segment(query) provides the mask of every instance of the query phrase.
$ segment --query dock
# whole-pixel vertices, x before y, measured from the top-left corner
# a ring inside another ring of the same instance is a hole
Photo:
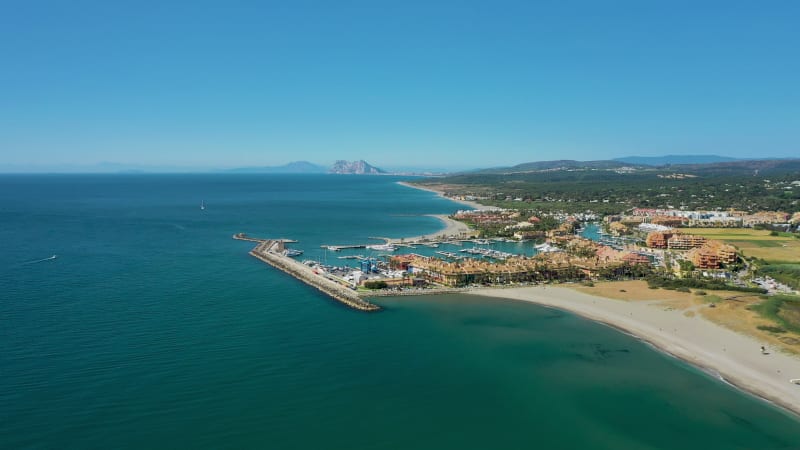
[[[255,242],[259,243],[265,241],[265,239],[251,237],[244,233],[237,233],[233,235],[233,239],[246,241]],[[282,238],[280,239],[274,239],[274,241],[279,241],[283,243],[296,243],[299,241],[295,240]]]
[[[365,244],[357,244],[355,245],[322,245],[321,248],[322,248],[333,251],[339,251],[345,249],[358,249],[365,248],[368,246]]]
[[[233,234],[233,239],[259,243],[248,254],[304,282],[343,304],[351,308],[366,312],[379,311],[380,307],[363,299],[353,290],[341,284],[326,277],[324,273],[315,270],[291,258],[284,255],[285,243],[294,241],[283,239],[263,239],[253,238],[241,233]]]

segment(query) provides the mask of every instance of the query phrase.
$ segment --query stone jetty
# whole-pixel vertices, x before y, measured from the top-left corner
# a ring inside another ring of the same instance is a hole
[[[269,239],[260,239],[249,237],[242,233],[233,235],[233,239],[255,242],[259,243],[249,253],[249,254],[270,265],[294,277],[319,290],[343,304],[354,309],[370,312],[381,310],[379,306],[362,299],[355,291],[337,282],[327,278],[324,273],[311,268],[283,254],[285,249],[284,244],[291,241],[280,239],[275,240]]]

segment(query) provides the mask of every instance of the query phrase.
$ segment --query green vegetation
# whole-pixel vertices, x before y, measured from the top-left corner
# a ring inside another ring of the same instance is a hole
[[[687,260],[679,260],[678,263],[681,271],[683,272],[690,273],[695,270],[695,266],[694,265],[691,261]]]
[[[657,275],[652,275],[646,278],[649,287],[654,288],[661,288],[675,290],[682,288],[690,288],[712,290],[724,290],[757,293],[766,293],[766,290],[759,288],[744,287],[729,285],[720,280],[710,280],[687,278],[675,279]]]
[[[786,330],[780,327],[775,326],[763,325],[758,325],[757,329],[770,332],[773,333],[779,334],[780,333],[786,333]]]
[[[602,279],[611,280],[634,279],[639,279],[652,275],[652,269],[649,265],[643,264],[635,264],[625,263],[620,265],[604,267],[598,269],[598,277]]]
[[[738,167],[715,165],[696,165],[637,168],[630,170],[606,167],[568,166],[544,167],[535,166],[510,169],[501,174],[497,171],[463,174],[417,182],[423,185],[445,185],[449,193],[471,195],[487,199],[480,202],[507,208],[521,208],[545,211],[582,212],[588,210],[601,214],[616,214],[633,207],[685,207],[689,209],[725,209],[798,211],[800,188],[791,188],[791,182],[797,179],[800,168],[797,162],[778,163],[771,172],[761,171],[753,177],[757,162],[750,162]]]
[[[561,225],[560,221],[554,217],[544,216],[539,218],[539,222],[533,223],[530,227],[506,230],[506,226],[513,224],[520,221],[523,221],[532,216],[540,214],[541,212],[527,209],[518,210],[520,214],[519,218],[505,222],[497,223],[477,223],[471,220],[463,218],[459,218],[458,220],[467,224],[471,228],[480,231],[480,237],[512,237],[516,231],[534,231],[541,232],[543,236],[545,232],[557,228]]]
[[[779,282],[787,285],[795,289],[800,290],[800,264],[774,264],[770,265],[764,265],[758,269],[758,274],[770,276]]]
[[[771,320],[780,325],[781,328],[796,333],[800,333],[800,297],[787,295],[775,295],[768,298],[760,304],[753,307],[752,309],[764,317]]]
[[[374,281],[367,281],[364,283],[364,287],[368,289],[383,289],[387,287],[388,286],[386,282],[381,280],[378,280]]]
[[[579,248],[570,252],[572,255],[583,258],[594,258],[597,253],[597,248],[585,247],[583,248]]]

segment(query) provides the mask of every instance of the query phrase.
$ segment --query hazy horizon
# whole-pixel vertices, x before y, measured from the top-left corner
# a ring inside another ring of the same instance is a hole
[[[69,174],[92,173],[104,174],[123,173],[224,173],[229,172],[234,173],[239,170],[275,169],[283,167],[293,163],[308,163],[328,169],[333,165],[334,161],[319,162],[304,160],[295,160],[284,164],[264,165],[207,166],[189,165],[157,165],[105,162],[83,165],[12,165],[0,164],[0,174],[36,174],[59,173]],[[538,160],[521,161],[506,165],[465,165],[461,164],[443,165],[385,165],[377,164],[371,161],[365,161],[375,167],[385,170],[390,173],[447,173],[503,167],[510,167],[520,164],[543,161],[566,160],[570,158],[555,158]],[[695,157],[730,158],[738,160],[745,160],[796,159],[796,157],[778,157],[734,158],[723,155],[677,155],[671,154],[646,156],[640,155],[625,155],[617,158],[628,158]],[[596,161],[594,160],[578,160],[582,161]],[[611,160],[616,158],[607,158]]]

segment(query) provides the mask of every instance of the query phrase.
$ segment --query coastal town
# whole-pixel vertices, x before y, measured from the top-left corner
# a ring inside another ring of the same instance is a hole
[[[800,412],[800,363],[795,355],[800,352],[799,278],[794,269],[800,261],[800,213],[779,211],[712,210],[668,208],[630,208],[620,213],[550,211],[484,205],[462,197],[450,197],[468,207],[447,216],[437,214],[445,229],[428,235],[398,238],[375,237],[364,243],[326,243],[309,259],[299,243],[288,239],[260,239],[238,234],[233,238],[257,242],[249,254],[303,282],[351,309],[373,313],[384,308],[381,298],[439,294],[455,294],[524,301],[566,310],[626,331],[685,361],[720,374],[725,381],[793,411]]]
[[[2,2],[0,100],[0,450],[272,449],[277,450],[800,450],[800,41],[800,0],[754,1],[186,1],[147,2],[35,0]]]
[[[721,280],[733,287],[767,293],[794,293],[797,289],[768,277],[758,277],[750,268],[756,263],[730,243],[703,235],[698,228],[735,229],[753,232],[755,226],[773,226],[788,230],[796,228],[800,220],[800,215],[777,212],[753,213],[634,209],[630,215],[609,215],[600,219],[594,214],[569,215],[555,214],[523,216],[520,211],[500,209],[486,210],[460,210],[446,220],[470,224],[457,234],[443,234],[414,239],[394,240],[383,244],[327,245],[325,249],[335,252],[362,249],[380,251],[378,256],[348,255],[339,258],[356,262],[356,265],[330,265],[308,260],[304,263],[321,273],[335,272],[341,284],[360,290],[364,295],[378,295],[390,291],[470,287],[506,285],[525,283],[585,282],[639,278],[657,275],[674,279],[706,280],[711,283]],[[779,244],[788,247],[795,242]]]

